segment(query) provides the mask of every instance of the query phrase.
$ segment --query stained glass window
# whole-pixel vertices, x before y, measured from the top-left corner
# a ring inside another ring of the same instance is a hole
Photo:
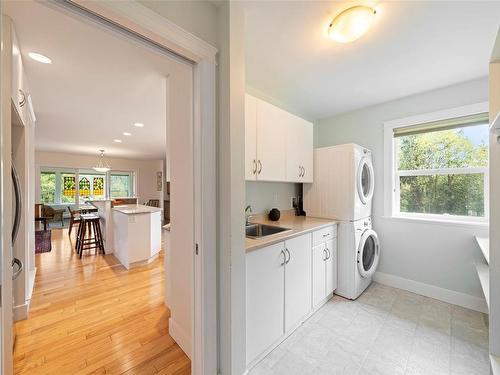
[[[65,196],[74,197],[76,193],[76,180],[75,176],[64,176],[63,179],[63,195]]]
[[[104,178],[102,177],[93,177],[93,195],[96,196],[103,196],[104,194]]]
[[[79,192],[80,196],[84,196],[88,197],[90,194],[90,180],[86,177],[81,177],[79,183]]]

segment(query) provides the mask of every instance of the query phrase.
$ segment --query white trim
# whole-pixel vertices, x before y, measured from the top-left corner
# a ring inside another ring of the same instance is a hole
[[[472,167],[470,168],[452,168],[432,169],[410,170],[398,170],[395,172],[396,176],[423,176],[436,175],[459,174],[479,174],[488,172],[488,167]]]
[[[174,23],[148,8],[135,1],[98,1],[94,2],[85,0],[65,0],[69,3],[79,8],[84,9],[121,27],[139,35],[175,53],[196,63],[202,60],[207,60],[212,63],[216,62],[217,49],[210,44],[183,29]]]
[[[403,118],[384,122],[384,187],[383,191],[384,197],[384,217],[401,217],[399,205],[399,199],[395,199],[399,194],[399,183],[395,183],[400,176],[411,175],[421,175],[440,174],[444,174],[449,169],[442,169],[415,171],[396,171],[395,164],[396,158],[395,139],[393,135],[394,128],[405,127],[469,115],[489,112],[488,101],[474,104]],[[484,199],[485,209],[484,223],[488,221],[489,205],[488,192],[488,188],[485,184],[485,195]],[[430,219],[433,221],[439,217],[443,222],[449,220],[441,215],[418,214],[418,219]],[[467,169],[457,168],[455,173],[466,173],[461,170],[467,170],[472,171],[467,173],[475,173],[471,170],[478,170],[483,168],[477,168]],[[452,216],[452,221],[470,220]],[[489,168],[485,167],[486,172],[475,172],[485,174],[486,182]],[[415,220],[412,216],[411,220]]]
[[[404,290],[424,296],[439,300],[448,303],[456,305],[484,313],[488,313],[486,299],[443,288],[413,280],[381,272],[376,272],[374,275],[373,280],[379,283]]]
[[[22,320],[26,320],[28,317],[29,306],[29,302],[27,301],[21,305],[17,305],[13,307],[13,314],[14,322],[16,322]]]
[[[470,228],[482,228],[486,229],[490,226],[488,222],[480,221],[463,221],[459,220],[452,216],[449,220],[443,220],[442,215],[436,215],[441,217],[438,219],[431,216],[413,216],[407,215],[405,216],[400,215],[396,216],[383,216],[379,218],[386,220],[391,220],[395,221],[413,223],[430,224],[435,225],[450,226]]]

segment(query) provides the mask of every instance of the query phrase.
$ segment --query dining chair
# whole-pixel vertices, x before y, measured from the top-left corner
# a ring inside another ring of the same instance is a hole
[[[68,206],[68,208],[70,215],[70,219],[68,235],[71,235],[72,229],[74,225],[80,225],[81,218],[80,217],[80,212],[72,209],[71,206]]]

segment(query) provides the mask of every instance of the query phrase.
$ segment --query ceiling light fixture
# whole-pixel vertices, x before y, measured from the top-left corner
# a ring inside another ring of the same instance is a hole
[[[114,142],[118,143],[122,143],[122,140],[120,139],[114,139]]]
[[[343,11],[335,17],[329,25],[328,32],[329,37],[338,42],[345,43],[351,42],[356,40],[366,33],[374,21],[377,11],[373,8],[365,6],[354,6]]]
[[[111,167],[109,163],[107,163],[104,159],[104,150],[101,149],[100,152],[100,156],[96,165],[96,166],[93,167],[94,170],[98,172],[107,172],[111,170]]]
[[[134,123],[134,126],[139,128],[143,128],[144,126],[144,124],[142,123]]]
[[[30,58],[38,62],[45,64],[51,64],[52,62],[52,60],[48,57],[42,54],[34,52],[29,52],[28,55]]]
[[[124,132],[123,135],[126,136],[131,136],[132,134],[128,132]]]

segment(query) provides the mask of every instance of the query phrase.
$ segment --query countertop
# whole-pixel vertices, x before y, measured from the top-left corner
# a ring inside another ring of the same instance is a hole
[[[245,244],[246,246],[246,252],[252,251],[270,245],[307,233],[329,226],[339,223],[335,220],[315,218],[304,216],[296,216],[292,214],[282,212],[282,215],[279,221],[272,221],[268,220],[266,215],[260,215],[249,221],[252,223],[258,223],[282,227],[288,228],[291,230],[257,239],[246,238]]]
[[[161,208],[143,205],[137,204],[139,205],[126,205],[114,206],[113,210],[127,215],[144,214],[148,214],[161,211]]]

